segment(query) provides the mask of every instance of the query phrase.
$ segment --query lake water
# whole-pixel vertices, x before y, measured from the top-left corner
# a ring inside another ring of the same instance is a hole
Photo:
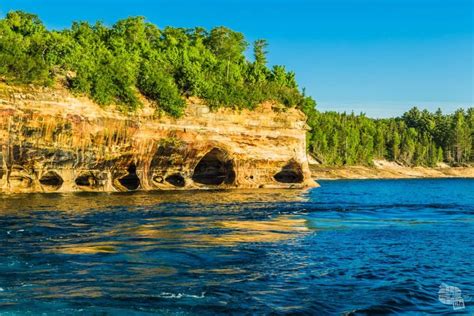
[[[440,313],[474,313],[474,180],[398,180],[320,181],[321,187],[307,191],[287,190],[258,190],[248,191],[108,194],[65,194],[0,196],[0,314],[112,314],[117,315],[176,314],[243,314]],[[443,304],[439,299],[440,288],[456,294]],[[442,283],[459,288],[460,292],[452,292],[453,288],[440,287]],[[458,302],[453,309],[453,298]]]

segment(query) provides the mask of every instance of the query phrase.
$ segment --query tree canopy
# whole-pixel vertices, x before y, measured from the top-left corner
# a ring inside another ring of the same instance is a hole
[[[371,119],[362,114],[358,115],[332,112],[316,113],[312,118],[312,130],[309,137],[309,152],[324,164],[329,165],[371,165],[374,159],[384,159],[410,166],[435,166],[442,161],[452,165],[463,165],[474,161],[474,107],[466,110],[460,109],[452,114],[443,114],[440,109],[434,113],[414,107],[399,118],[381,119]]]
[[[191,29],[167,27],[161,30],[141,17],[132,17],[119,21],[110,27],[98,22],[93,25],[86,22],[74,22],[70,28],[60,31],[48,31],[37,16],[19,11],[11,11],[0,22],[0,73],[6,80],[18,83],[50,84],[58,76],[66,77],[68,87],[74,92],[88,95],[101,105],[118,104],[125,110],[134,110],[141,106],[138,95],[143,94],[155,103],[157,110],[176,116],[182,115],[185,105],[184,97],[197,96],[208,102],[211,107],[253,108],[262,101],[273,100],[287,106],[302,106],[306,99],[298,89],[292,72],[287,72],[283,66],[267,67],[265,39],[254,42],[254,61],[248,60],[244,54],[249,45],[242,34],[223,27],[217,27],[209,31],[199,27]]]

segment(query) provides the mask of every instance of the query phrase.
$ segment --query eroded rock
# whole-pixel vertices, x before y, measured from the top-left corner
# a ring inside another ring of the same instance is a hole
[[[127,115],[115,110],[105,110],[87,99],[74,97],[60,87],[54,90],[40,89],[36,91],[32,88],[26,94],[19,88],[0,83],[0,191],[13,193],[36,192],[111,191],[204,189],[226,188],[292,187],[301,188],[316,185],[309,172],[305,150],[306,125],[304,116],[299,110],[273,111],[272,104],[265,104],[253,111],[235,111],[224,109],[213,112],[198,100],[189,101],[186,113],[182,118],[157,117],[146,101],[144,109],[132,115]]]

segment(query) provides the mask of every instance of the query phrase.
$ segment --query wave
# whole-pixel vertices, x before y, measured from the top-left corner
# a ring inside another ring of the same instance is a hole
[[[197,295],[182,293],[175,293],[163,292],[159,294],[158,297],[163,298],[169,299],[173,299],[190,298],[201,299],[205,298],[205,292],[202,292],[201,295]]]

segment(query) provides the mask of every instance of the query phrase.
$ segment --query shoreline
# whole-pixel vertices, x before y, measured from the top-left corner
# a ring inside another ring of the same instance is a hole
[[[350,166],[338,167],[314,165],[310,165],[310,168],[312,176],[316,181],[321,180],[359,179],[406,179],[439,178],[474,178],[474,167],[428,167],[407,167],[394,164],[388,165],[375,165],[374,167],[360,166]]]

